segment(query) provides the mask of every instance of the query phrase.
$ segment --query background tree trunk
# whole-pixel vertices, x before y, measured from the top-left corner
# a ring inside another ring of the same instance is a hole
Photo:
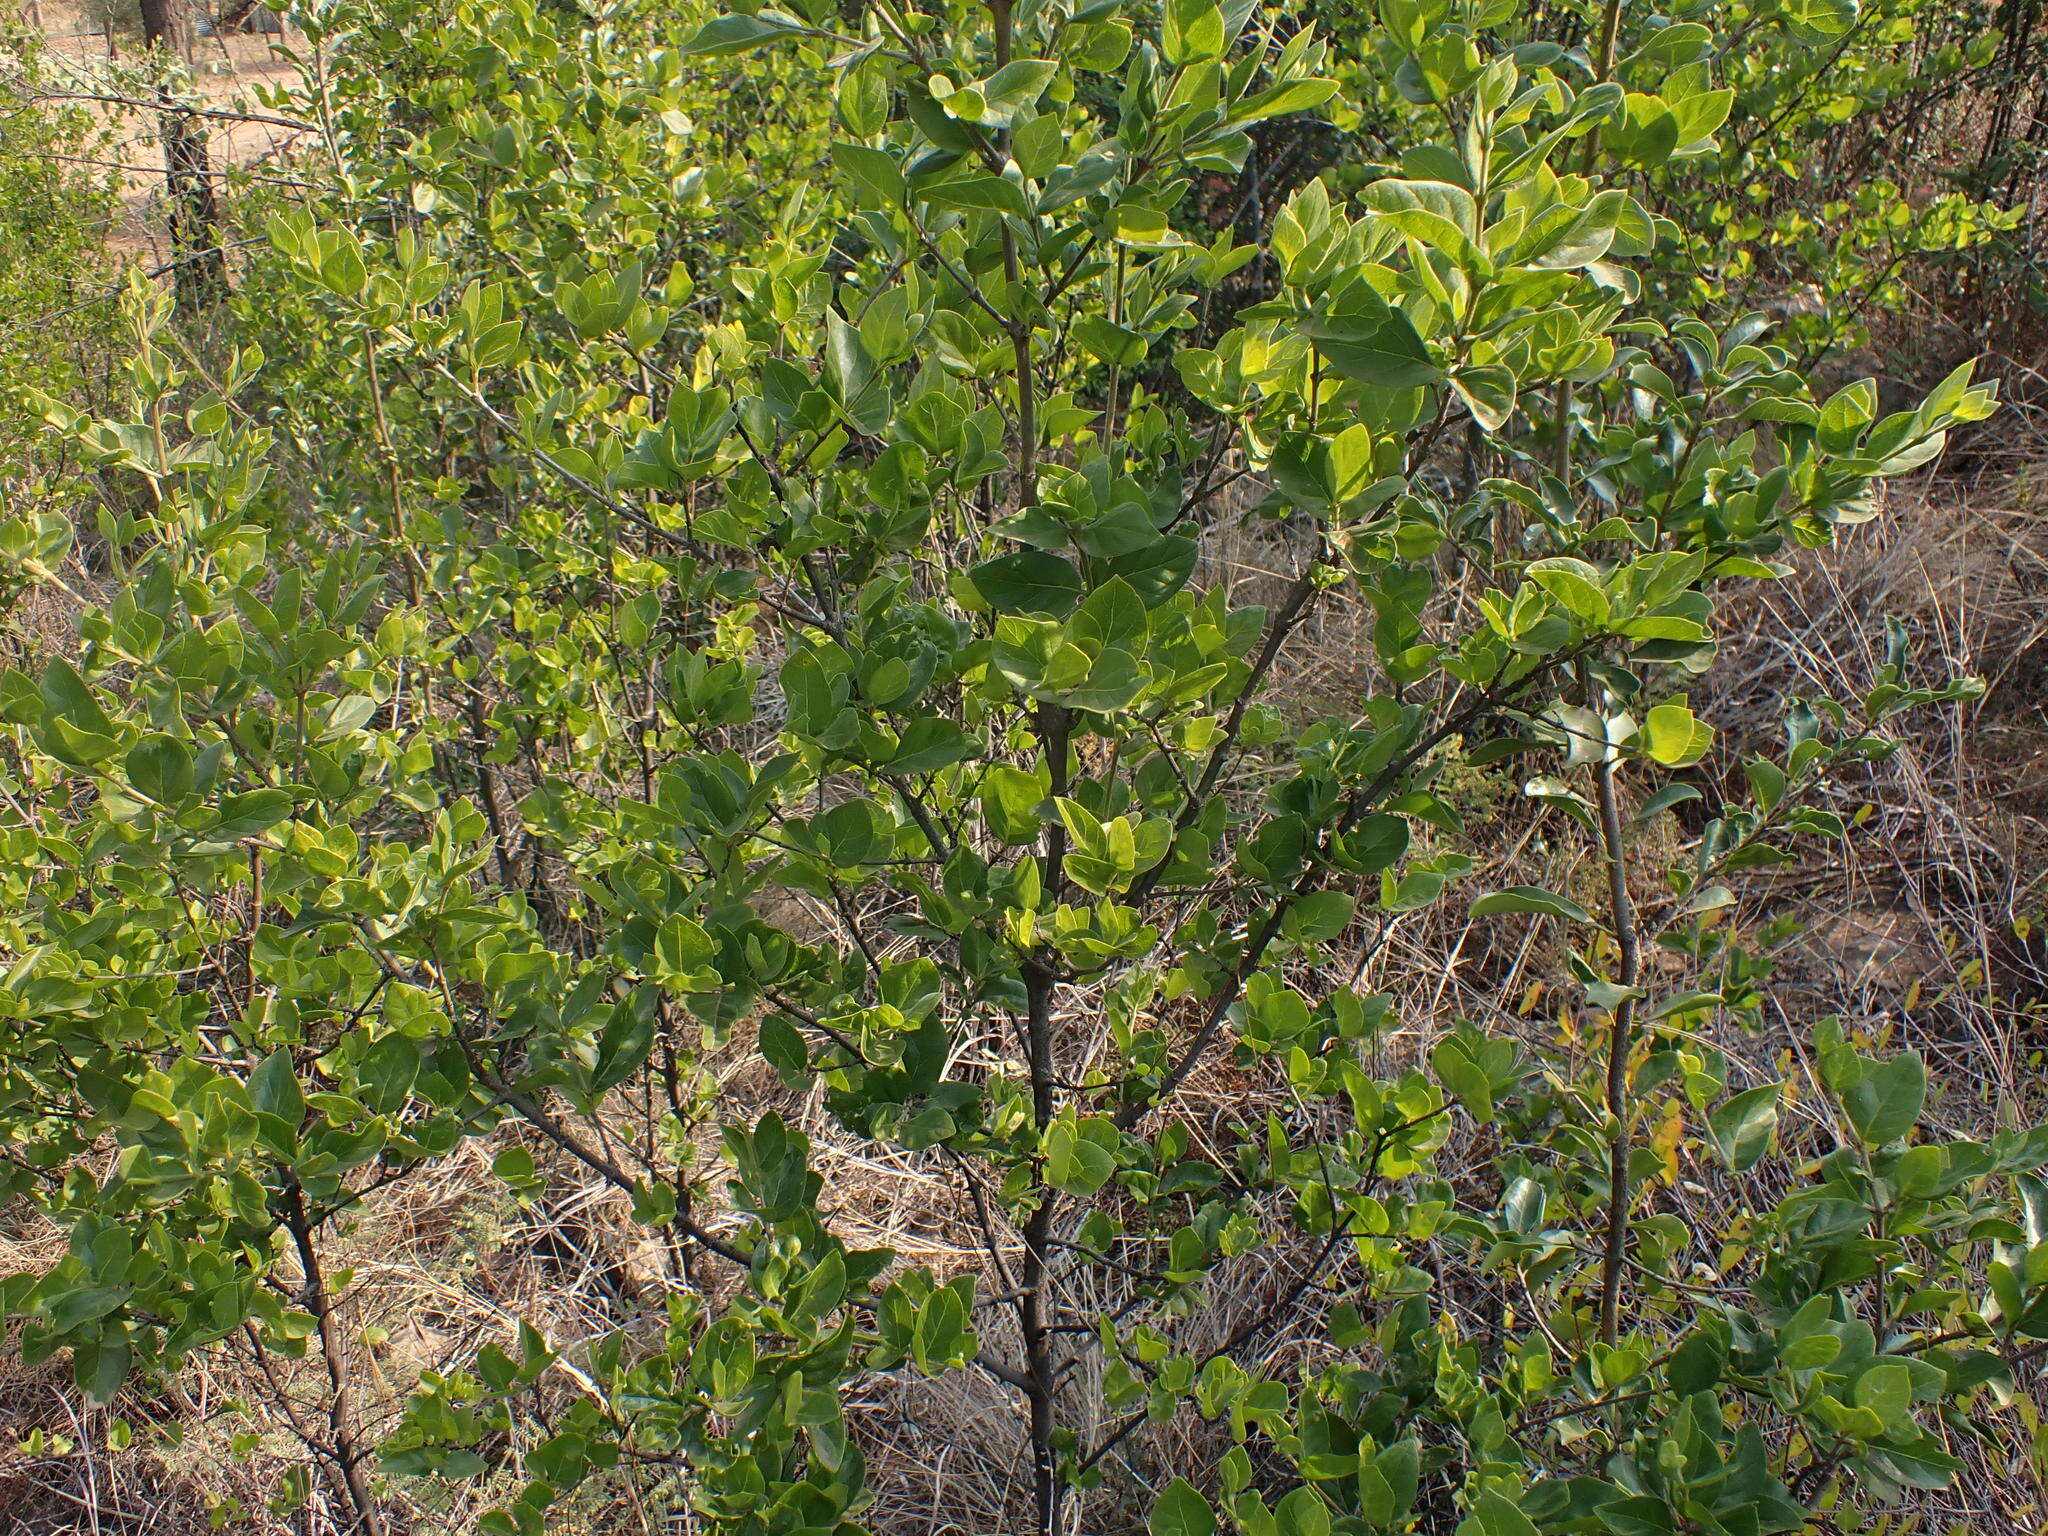
[[[159,53],[167,75],[158,93],[161,106],[159,128],[165,160],[170,242],[174,261],[174,285],[180,309],[189,312],[205,306],[227,292],[224,256],[219,243],[219,211],[210,175],[205,135],[173,99],[167,73],[172,60],[185,57],[185,20],[183,0],[138,0],[146,46]]]

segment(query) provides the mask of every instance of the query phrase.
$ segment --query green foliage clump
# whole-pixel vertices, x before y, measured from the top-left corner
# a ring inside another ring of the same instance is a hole
[[[31,583],[52,579],[73,544],[72,524],[62,504],[74,487],[71,465],[20,405],[16,393],[26,383],[77,397],[112,366],[116,342],[101,299],[113,276],[102,246],[118,209],[113,187],[103,167],[107,137],[77,108],[46,103],[47,65],[41,38],[0,19],[0,296],[0,399],[12,399],[14,408],[0,414],[0,484],[7,488],[0,509],[0,605],[8,605]]]
[[[1307,158],[1347,184],[1362,185],[1445,128],[1444,108],[1486,62],[1470,35],[1480,27],[1524,61],[1540,60],[1570,76],[1612,78],[1627,90],[1627,107],[1599,130],[1601,149],[1626,166],[1667,244],[1643,274],[1658,315],[1768,308],[1805,367],[1838,350],[1875,344],[1890,371],[1906,379],[1939,376],[1928,360],[1957,355],[1958,332],[1977,345],[2024,357],[2008,336],[2042,309],[2040,260],[2024,233],[2028,190],[2039,182],[2042,149],[2021,128],[2048,64],[2048,35],[2016,8],[1918,0],[1714,0],[1611,12],[1596,4],[1451,6],[1395,0],[1373,8],[1331,3],[1308,8],[1336,33],[1346,96],[1328,109],[1342,135],[1295,131],[1254,157],[1254,170],[1271,174]]]
[[[352,4],[307,19],[337,64],[299,107],[325,126],[332,185],[267,217],[219,356],[192,357],[140,287],[125,400],[92,410],[47,397],[44,418],[125,497],[100,519],[112,595],[81,607],[77,640],[0,674],[0,1179],[67,1229],[63,1261],[0,1283],[28,1360],[64,1352],[95,1399],[230,1348],[261,1365],[317,1353],[327,1396],[283,1502],[321,1497],[373,1533],[411,1489],[482,1480],[493,1532],[543,1532],[608,1480],[732,1533],[860,1532],[873,1494],[851,1397],[874,1382],[978,1373],[1013,1411],[1020,1491],[1002,1529],[1274,1533],[1792,1532],[1905,1503],[1952,1480],[1981,1405],[2048,1344],[2047,1129],[1958,1139],[1929,1117],[1925,1062],[1809,1021],[1810,1085],[1763,1077],[1728,1045],[1764,1011],[1744,878],[1849,832],[1816,791],[1897,749],[1912,712],[1972,687],[1917,679],[1901,643],[1857,698],[1786,700],[1782,749],[1700,774],[1716,739],[1686,691],[1719,653],[1727,595],[1875,514],[1878,482],[1922,466],[1995,402],[1965,369],[1888,415],[1870,381],[1821,390],[1766,318],[1680,297],[1665,162],[1719,155],[1731,99],[1690,32],[1646,63],[1607,9],[1590,52],[1529,45],[1509,8],[1388,3],[1369,51],[1376,84],[1418,103],[1394,163],[1352,190],[1310,180],[1253,243],[1182,217],[1195,178],[1239,173],[1262,125],[1339,104],[1330,46],[1286,17],[1216,0],[862,7],[589,18],[523,1],[450,7],[432,34]],[[524,1199],[553,1155],[610,1189],[664,1253],[662,1294],[615,1330],[568,1342],[531,1327],[418,1384],[381,1441],[366,1428],[332,1250],[377,1195],[493,1136],[493,1174]],[[1578,995],[1556,1039],[1359,989],[1359,950],[1435,903],[1549,933]],[[813,1140],[828,1133],[952,1183],[987,1249],[979,1272],[931,1273],[849,1235]],[[1599,894],[1476,883],[1449,774],[1522,786],[1588,854]],[[1345,709],[1296,726],[1275,706],[1279,662],[1319,613],[1369,615]],[[1199,576],[1202,535],[1240,482],[1297,561],[1258,606]],[[735,1052],[823,1107],[809,1127],[724,1088]],[[1213,1455],[1147,1475],[1147,1440],[1193,1422]],[[1269,1254],[1275,1283],[1235,1316],[1212,1311]],[[1713,1226],[1682,1220],[1673,1191],[1711,1178]],[[1255,304],[1215,300],[1255,260],[1270,276]],[[1285,1369],[1261,1364],[1281,1329],[1308,1341]]]

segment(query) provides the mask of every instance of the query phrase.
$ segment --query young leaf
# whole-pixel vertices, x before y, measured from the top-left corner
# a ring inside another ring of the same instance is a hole
[[[1688,707],[1679,703],[1666,703],[1655,706],[1648,711],[1644,726],[1645,742],[1651,757],[1666,767],[1686,767],[1697,763],[1712,746],[1713,728],[1696,717]]]
[[[1221,57],[1227,41],[1223,8],[1216,0],[1164,0],[1161,51],[1168,64],[1179,65]]]

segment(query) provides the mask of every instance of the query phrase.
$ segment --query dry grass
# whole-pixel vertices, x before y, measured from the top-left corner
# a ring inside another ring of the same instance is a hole
[[[1883,615],[1897,618],[1911,638],[1911,669],[1919,681],[1976,674],[1989,686],[1983,700],[1918,716],[1898,755],[1863,781],[1838,787],[1833,809],[1863,821],[1847,845],[1767,886],[1763,894],[1797,906],[1807,930],[1785,955],[1785,974],[1814,1012],[1835,1012],[1872,1034],[1900,1031],[1937,1060],[1947,1111],[1960,1129],[2008,1123],[2043,1108],[2038,1052],[2045,1043],[2039,1011],[2048,983],[2036,929],[2048,895],[2048,694],[2041,675],[2048,632],[2048,544],[2036,488],[2023,480],[1983,491],[1900,497],[1892,515],[1859,531],[1828,559],[1808,559],[1794,579],[1757,594],[1739,666],[1717,673],[1709,705],[1716,719],[1761,732],[1766,701],[1775,693],[1850,695],[1884,662]]]

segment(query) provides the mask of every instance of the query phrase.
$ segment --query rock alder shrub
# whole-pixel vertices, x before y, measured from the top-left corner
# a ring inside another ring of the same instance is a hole
[[[1015,1417],[1014,1532],[1715,1536],[1844,1529],[1947,1483],[2015,1369],[2048,1350],[2048,1130],[1958,1141],[1927,1120],[1923,1061],[1800,1019],[1795,1091],[1724,1050],[1764,1008],[1769,971],[1744,944],[1744,876],[1847,829],[1814,790],[1896,749],[1901,715],[1969,688],[1915,682],[1902,646],[1861,698],[1786,700],[1783,749],[1704,772],[1714,738],[1685,689],[1716,655],[1722,595],[1874,513],[1873,491],[1993,407],[1964,369],[1913,410],[1881,417],[1869,382],[1817,396],[1759,316],[1651,317],[1642,295],[1670,231],[1638,198],[1639,165],[1714,155],[1729,104],[1695,38],[1616,77],[1620,3],[1588,17],[1580,46],[1506,44],[1515,5],[1381,0],[1370,51],[1428,127],[1348,196],[1308,183],[1253,247],[1178,219],[1191,180],[1234,171],[1260,122],[1329,108],[1324,44],[1244,1],[869,4],[720,14],[659,49],[518,1],[454,14],[459,48],[383,110],[319,75],[296,108],[326,126],[333,190],[270,219],[221,358],[194,358],[141,288],[125,412],[47,414],[110,487],[70,649],[15,632],[0,689],[0,1132],[5,1182],[69,1232],[62,1263],[0,1284],[29,1361],[65,1351],[94,1399],[142,1393],[204,1351],[318,1359],[322,1400],[281,1408],[307,1454],[280,1500],[323,1498],[369,1533],[415,1529],[444,1482],[484,1479],[502,1533],[570,1529],[581,1485],[627,1479],[694,1531],[855,1536],[870,1494],[850,1393],[868,1383],[974,1372]],[[394,1431],[373,1434],[332,1248],[379,1193],[487,1137],[514,1193],[538,1188],[537,1153],[612,1187],[665,1257],[661,1283],[615,1333],[570,1341],[512,1325],[467,1368],[423,1377]],[[987,1244],[980,1269],[937,1276],[849,1240],[798,1126],[720,1090],[735,1054],[821,1101],[836,1136],[899,1154],[955,1190]],[[1425,1002],[1347,985],[1401,916],[1440,901],[1554,947],[1577,986],[1552,1033],[1496,1015],[1440,1030]],[[835,118],[817,178],[712,265],[732,171],[677,163],[698,79],[824,82]],[[1575,889],[1490,888],[1460,840],[1459,784],[1537,796],[1598,876]],[[1272,693],[1292,640],[1342,605],[1371,639],[1343,708],[1305,724]],[[1201,533],[1229,500],[1258,503],[1297,560],[1256,607],[1200,572]],[[390,20],[342,6],[307,15],[312,45],[391,47]],[[1255,260],[1268,296],[1231,314],[1212,295]],[[830,921],[771,921],[803,897]]]

